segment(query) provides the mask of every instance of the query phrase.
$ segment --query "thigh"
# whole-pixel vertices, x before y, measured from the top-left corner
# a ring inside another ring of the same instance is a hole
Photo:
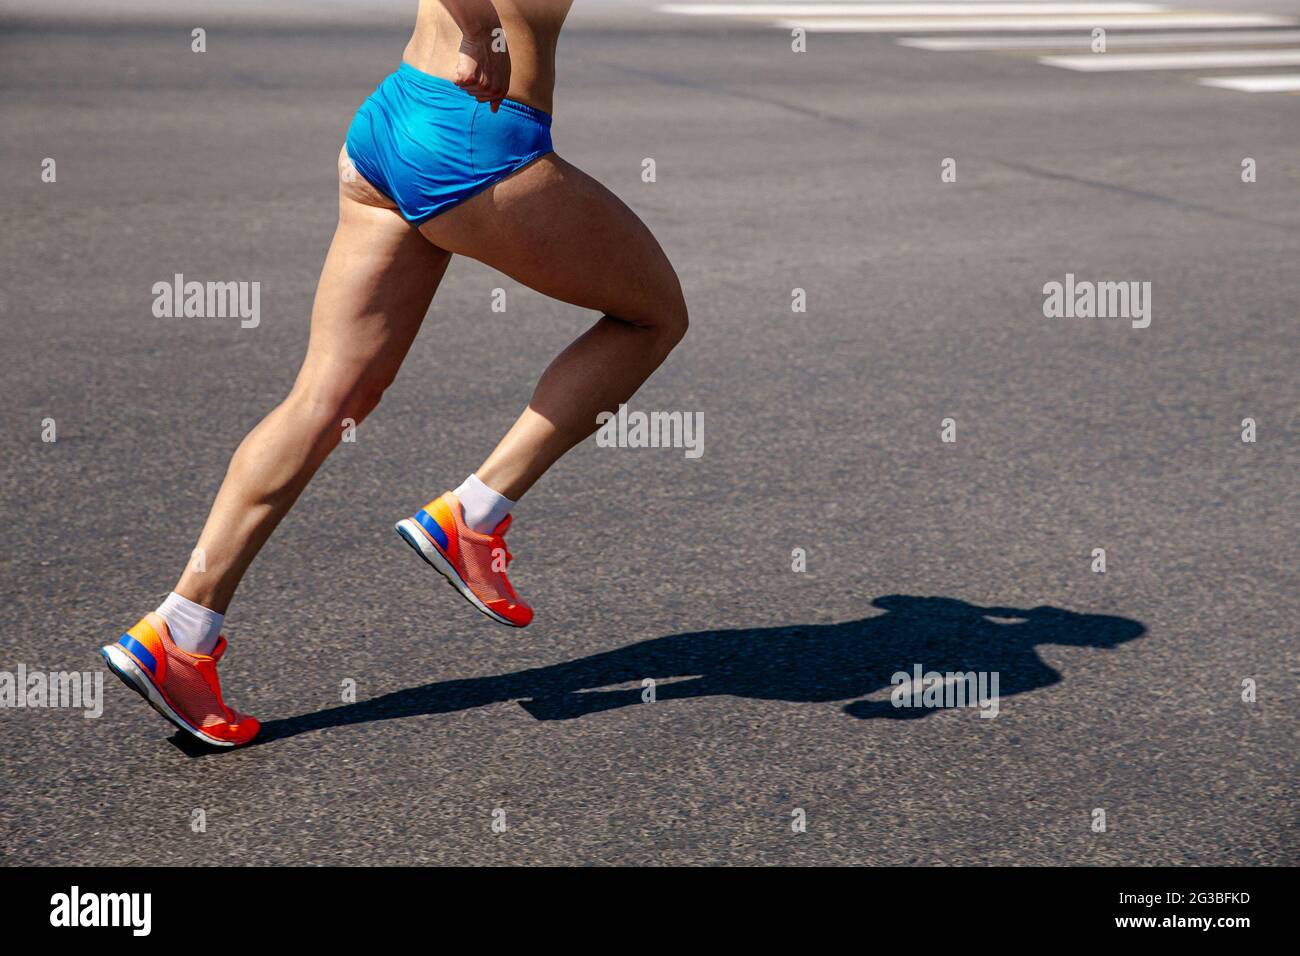
[[[348,181],[341,181],[339,222],[323,267],[313,307],[308,352],[298,381],[303,385],[316,385],[327,378],[343,389],[361,383],[382,388],[393,379],[421,325],[449,261],[451,254],[432,245],[402,218],[393,205],[362,180]]]
[[[552,152],[472,198],[425,223],[420,231],[437,246],[475,259],[548,296],[580,307],[598,310],[633,323],[651,323],[663,314],[666,296],[680,300],[680,288],[671,264],[647,227],[625,204],[598,182]]]

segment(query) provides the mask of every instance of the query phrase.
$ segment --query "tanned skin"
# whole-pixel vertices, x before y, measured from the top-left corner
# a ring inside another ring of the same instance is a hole
[[[556,357],[541,375],[531,399],[512,427],[474,472],[493,489],[516,502],[569,449],[595,431],[597,414],[626,402],[683,337],[689,320],[678,278],[657,241],[633,212],[603,186],[552,152],[415,229],[401,217],[393,203],[356,173],[344,150],[340,154],[339,218],[319,281],[305,360],[287,397],[248,434],[235,452],[199,540],[206,569],[187,568],[174,589],[183,596],[223,614],[249,564],[342,436],[344,419],[360,423],[373,411],[403,363],[453,254],[473,258],[546,295],[602,315]],[[504,97],[553,113],[556,44],[570,3],[559,0],[423,0],[403,59],[420,70],[446,78],[496,109]],[[443,470],[449,488],[465,473],[435,459],[431,448],[430,470]],[[446,489],[412,489],[412,500],[421,502]],[[478,316],[450,321],[482,321]]]

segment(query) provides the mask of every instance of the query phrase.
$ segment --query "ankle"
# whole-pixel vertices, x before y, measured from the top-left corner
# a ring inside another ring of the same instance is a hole
[[[190,654],[209,655],[217,645],[225,615],[172,591],[155,612],[165,621],[172,641],[178,648]]]
[[[516,503],[493,489],[475,474],[471,474],[454,492],[461,505],[464,523],[472,530],[481,534],[491,534],[511,511]]]

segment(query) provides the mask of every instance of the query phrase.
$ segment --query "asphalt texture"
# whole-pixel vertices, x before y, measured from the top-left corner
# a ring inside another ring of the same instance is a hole
[[[639,23],[577,21],[560,41],[556,150],[620,194],[654,230],[682,277],[693,330],[631,407],[704,414],[704,451],[578,447],[517,508],[512,578],[538,612],[526,631],[498,627],[464,603],[392,532],[393,522],[465,477],[523,407],[539,372],[594,316],[545,299],[467,260],[454,261],[403,371],[372,418],[334,454],[252,568],[229,615],[226,699],[265,722],[261,741],[237,752],[200,752],[109,676],[99,720],[69,708],[0,710],[0,860],[7,864],[1296,864],[1297,835],[1297,318],[1300,314],[1300,96],[1239,95],[1198,86],[1181,73],[1083,74],[1044,68],[1027,57],[921,53],[878,36],[819,35],[798,55],[781,30],[650,16]],[[335,219],[335,156],[354,109],[400,58],[407,26],[213,20],[202,56],[179,21],[57,22],[10,16],[0,36],[2,275],[0,670],[104,670],[95,652],[165,596],[187,558],[233,448],[289,388],[303,352],[313,289]],[[261,282],[261,321],[155,318],[152,286],[174,276]],[[1152,321],[1044,318],[1042,287],[1066,277],[1151,282]],[[999,674],[1000,711],[895,709],[890,676],[914,668]],[[1258,182],[1241,182],[1242,158],[1257,160]],[[57,160],[57,182],[41,181],[43,158]],[[940,182],[943,159],[956,159],[957,181]]]

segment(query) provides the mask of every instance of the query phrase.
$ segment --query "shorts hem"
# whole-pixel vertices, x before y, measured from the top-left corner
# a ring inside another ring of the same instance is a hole
[[[412,225],[418,228],[439,215],[467,201],[482,192],[499,183],[539,159],[554,152],[554,148],[550,147],[530,154],[500,175],[476,186],[470,191],[444,204],[432,212],[413,219],[403,213],[403,217]]]

